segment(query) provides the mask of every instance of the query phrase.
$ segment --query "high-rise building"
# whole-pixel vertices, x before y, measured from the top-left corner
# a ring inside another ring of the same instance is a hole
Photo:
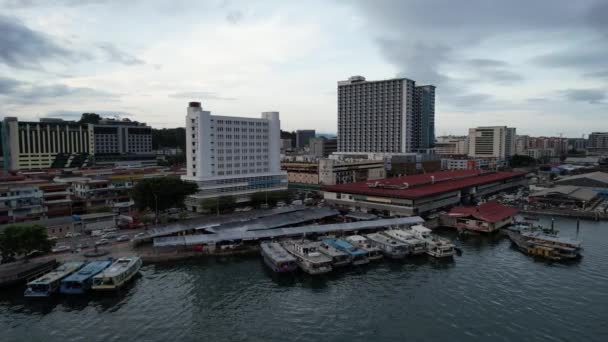
[[[476,158],[487,158],[506,159],[515,153],[515,139],[516,129],[503,126],[493,126],[489,127],[485,127],[469,128],[469,151],[468,156]]]
[[[416,87],[413,80],[403,78],[375,81],[367,81],[361,76],[352,76],[347,81],[338,81],[338,152],[376,152],[403,153],[431,147],[434,141],[434,112],[435,86],[424,86]]]
[[[190,102],[186,118],[186,140],[187,174],[182,179],[195,182],[199,185],[199,192],[187,200],[188,209],[198,210],[201,200],[226,195],[234,196],[239,200],[246,200],[253,192],[287,190],[287,174],[280,169],[280,121],[278,112],[263,112],[261,118],[253,118],[211,115],[210,111],[204,111],[199,102]]]
[[[66,121],[59,119],[42,119],[38,122],[26,122],[20,121],[15,117],[5,117],[2,123],[1,135],[5,170],[27,170],[51,168],[79,167],[88,163],[89,155],[94,148],[93,137],[88,124],[83,124],[73,121]]]
[[[94,154],[98,155],[103,154],[147,154],[152,153],[152,129],[144,123],[140,123],[136,121],[107,119],[102,119],[98,124],[90,125],[93,130],[94,140]]]
[[[337,151],[337,138],[333,138],[317,137],[319,138],[314,138],[310,140],[309,144],[310,150],[310,155],[320,158],[328,157],[332,153]]]
[[[296,133],[296,148],[303,148],[309,144],[310,139],[315,138],[316,134],[315,130],[297,130]]]
[[[608,149],[608,132],[594,132],[590,134],[589,133],[588,142],[588,146],[589,148],[600,149]]]

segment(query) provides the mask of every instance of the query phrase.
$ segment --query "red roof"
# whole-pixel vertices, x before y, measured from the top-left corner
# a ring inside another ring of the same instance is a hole
[[[477,219],[492,223],[499,222],[518,213],[518,209],[500,204],[496,201],[490,201],[478,206],[460,207],[452,208],[449,213],[450,216],[472,216]]]
[[[486,172],[479,170],[455,170],[451,171],[443,171],[439,172],[369,181],[345,184],[326,186],[322,188],[326,191],[384,197],[415,199],[475,186],[521,177],[525,176],[525,172]]]

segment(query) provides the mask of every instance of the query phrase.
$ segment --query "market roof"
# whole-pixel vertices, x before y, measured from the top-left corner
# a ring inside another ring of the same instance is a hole
[[[517,209],[509,206],[503,205],[496,201],[490,201],[477,206],[455,207],[450,210],[449,216],[471,216],[479,220],[480,220],[492,223],[498,222],[515,215],[518,211]]]
[[[557,181],[556,183],[567,182],[572,180],[581,179],[590,179],[599,182],[608,184],[608,173],[599,171],[595,172],[594,172],[576,175],[565,177],[564,178]]]
[[[419,216],[408,217],[367,221],[321,225],[314,225],[286,228],[269,229],[252,231],[231,230],[213,234],[206,234],[164,237],[154,239],[154,247],[164,247],[187,246],[215,243],[227,241],[248,240],[250,241],[264,239],[269,239],[281,237],[287,237],[304,236],[308,234],[321,234],[342,231],[342,232],[355,231],[366,229],[375,229],[388,226],[397,225],[411,225],[423,223],[425,221],[420,217]]]
[[[454,170],[452,171],[446,171],[377,180],[345,184],[326,186],[322,189],[325,191],[344,193],[360,194],[373,196],[415,199],[456,190],[468,187],[476,186],[525,176],[525,172],[490,172],[479,170]]]
[[[598,196],[598,193],[593,190],[592,188],[569,185],[559,185],[554,187],[545,189],[531,194],[530,197],[543,197],[553,195],[559,195],[568,197],[576,200],[583,201],[588,201],[592,200]]]

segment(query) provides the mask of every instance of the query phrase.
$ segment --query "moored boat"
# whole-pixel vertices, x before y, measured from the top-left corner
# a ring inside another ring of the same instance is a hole
[[[507,232],[510,239],[517,248],[524,253],[532,256],[536,256],[556,261],[577,259],[581,256],[582,246],[582,242],[563,237],[559,237],[554,234],[548,234],[541,231],[531,231],[510,229]]]
[[[124,285],[137,274],[142,265],[142,261],[139,257],[133,256],[131,257],[127,257],[119,258],[106,269],[93,277],[93,283],[90,289],[97,290],[114,290],[118,289]]]
[[[367,252],[359,248],[345,240],[341,239],[326,239],[322,241],[328,245],[348,255],[353,265],[361,265],[369,263],[369,259],[367,257]]]
[[[60,286],[60,293],[67,294],[82,294],[88,291],[91,287],[94,276],[101,272],[112,264],[112,259],[104,260],[92,261],[76,272],[63,279]]]
[[[288,252],[277,242],[263,242],[260,244],[261,252],[262,256],[266,265],[275,272],[282,273],[295,271],[298,267],[296,258]]]
[[[383,257],[382,251],[378,247],[372,246],[366,237],[359,235],[352,235],[345,238],[348,242],[355,246],[356,246],[362,250],[366,251],[368,260],[370,261],[382,259]]]
[[[442,238],[431,233],[430,229],[421,225],[413,225],[409,230],[413,233],[415,237],[422,240],[426,242],[427,246],[426,253],[432,257],[441,258],[447,258],[452,257],[455,253],[454,244],[450,240]]]
[[[32,281],[27,283],[27,287],[24,293],[24,297],[48,297],[55,293],[59,290],[61,280],[78,270],[86,263],[83,262],[67,262],[62,264],[54,270]]]
[[[280,244],[291,254],[296,258],[298,266],[305,272],[312,275],[327,273],[332,270],[331,259],[318,251],[319,243],[306,240],[286,240]]]
[[[381,232],[384,234],[394,239],[404,243],[409,246],[409,250],[410,254],[415,255],[424,254],[427,250],[427,243],[423,240],[416,238],[412,232],[400,229],[391,229]]]
[[[380,233],[371,233],[366,236],[372,246],[379,248],[385,256],[394,259],[401,259],[405,257],[409,252],[409,247],[405,244],[387,236]]]
[[[319,242],[318,248],[320,252],[326,255],[331,258],[333,267],[342,267],[351,264],[351,258],[349,254],[337,248],[332,244],[328,243],[331,239],[326,239]]]

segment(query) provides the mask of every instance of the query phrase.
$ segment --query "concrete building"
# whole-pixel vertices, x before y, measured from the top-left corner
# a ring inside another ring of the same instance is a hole
[[[367,81],[361,76],[352,76],[347,81],[338,81],[338,152],[378,152],[401,153],[409,152],[432,145],[434,138],[434,111],[435,87],[431,86],[415,87],[415,81],[403,78],[375,81]]]
[[[38,122],[20,122],[16,117],[5,117],[0,130],[3,152],[5,170],[30,170],[52,168],[58,168],[79,167],[89,164],[89,156],[94,148],[93,136],[88,124],[82,124],[72,121],[64,121],[60,119],[42,119]]]
[[[144,123],[135,122],[127,119],[121,120],[107,119],[103,119],[97,124],[88,126],[92,131],[94,138],[94,145],[93,154],[98,155],[102,155],[106,154],[113,155],[136,154],[152,154],[152,129]]]
[[[526,155],[532,158],[537,159],[551,158],[551,157],[555,156],[555,150],[553,149],[528,149],[523,153]]]
[[[7,223],[38,219],[45,216],[45,210],[43,197],[43,193],[36,185],[24,184],[10,184],[8,185],[0,185],[0,223]]]
[[[491,233],[501,228],[509,225],[513,223],[514,216],[518,213],[518,209],[503,205],[496,201],[489,201],[477,206],[462,206],[452,208],[448,213],[441,215],[442,225],[455,228],[459,230],[467,230],[484,233]]]
[[[441,137],[437,138],[434,146],[435,154],[440,155],[468,155],[468,137],[449,137]]]
[[[368,180],[382,179],[386,177],[385,161],[383,160],[349,159],[338,160],[336,159],[319,159],[319,184],[327,185],[342,184]]]
[[[241,201],[247,200],[252,193],[263,191],[275,191],[287,189],[287,174],[280,169],[280,121],[278,112],[263,112],[261,118],[251,118],[213,115],[208,111],[204,111],[199,102],[190,102],[186,118],[186,143],[187,173],[181,179],[198,183],[199,192],[187,200],[189,210],[200,208],[200,200],[226,195],[234,196]]]
[[[479,158],[475,159],[459,158],[441,158],[441,170],[484,170],[491,169],[491,165],[496,165],[489,159],[485,159]]]
[[[283,153],[290,151],[293,149],[291,139],[281,139],[281,145],[280,152]]]
[[[594,132],[590,134],[589,133],[587,150],[591,153],[604,153],[608,152],[608,132]]]
[[[312,138],[309,143],[310,156],[311,155],[318,158],[326,158],[333,153],[337,151],[337,138],[331,138],[320,137],[316,138]]]
[[[319,171],[318,162],[281,162],[281,169],[287,172],[288,178],[288,183],[297,185],[299,184],[304,185],[319,185]]]
[[[297,130],[296,133],[296,148],[303,148],[309,144],[310,139],[315,138],[316,134],[316,130]]]
[[[460,171],[445,171],[433,173],[345,184],[328,186],[323,187],[325,201],[340,207],[385,215],[398,215],[409,216],[429,213],[457,205],[473,203],[491,194],[528,185],[524,172],[487,172],[476,170],[462,170]]]
[[[469,128],[469,147],[468,156],[476,158],[491,158],[504,160],[515,154],[515,137],[516,129],[503,126],[493,126],[489,127],[485,127]]]

